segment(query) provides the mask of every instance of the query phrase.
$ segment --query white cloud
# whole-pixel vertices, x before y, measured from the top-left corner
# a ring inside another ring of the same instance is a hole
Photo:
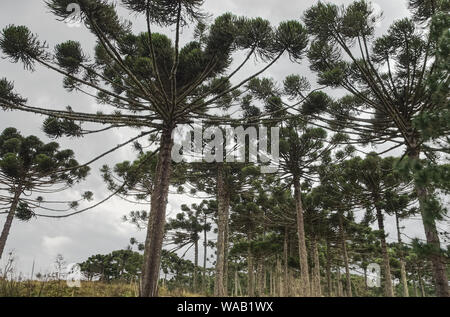
[[[45,236],[42,239],[42,245],[43,249],[47,252],[49,256],[53,256],[58,254],[59,253],[64,253],[65,249],[69,247],[73,240],[68,237],[64,236],[57,236],[53,237]]]

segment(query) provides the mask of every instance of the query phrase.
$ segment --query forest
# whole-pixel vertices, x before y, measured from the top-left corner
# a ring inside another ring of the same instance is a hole
[[[294,20],[283,18],[280,23],[250,14],[244,16],[228,12],[215,16],[206,11],[208,0],[49,0],[41,1],[49,19],[58,20],[63,35],[67,24],[77,29],[66,41],[54,45],[49,33],[32,30],[36,25],[0,24],[0,297],[12,296],[231,297],[449,297],[450,255],[450,217],[448,213],[450,184],[450,115],[449,100],[450,0],[403,0],[408,17],[394,17],[381,33],[380,20],[385,22],[384,13],[368,0],[336,1],[310,1]],[[58,253],[53,274],[33,271],[28,279],[14,275],[14,255],[10,248],[18,224],[49,221],[57,226],[94,214],[107,203],[119,200],[127,204],[119,225],[132,227],[136,234],[128,237],[127,246],[85,255],[76,265],[80,286],[66,285],[67,261]],[[31,98],[17,79],[40,74],[53,74],[58,81],[46,83],[48,99]],[[90,137],[114,138],[115,146],[91,148]],[[58,89],[71,96],[70,103],[54,104],[50,95]],[[31,135],[23,126],[31,118],[39,121],[40,130]],[[175,194],[183,200],[176,211],[167,211]],[[289,73],[273,76],[281,63]],[[127,159],[113,160],[113,155],[121,150]],[[96,186],[88,186],[93,177],[100,179]],[[79,41],[73,34],[89,36]],[[8,73],[19,74],[11,81]]]

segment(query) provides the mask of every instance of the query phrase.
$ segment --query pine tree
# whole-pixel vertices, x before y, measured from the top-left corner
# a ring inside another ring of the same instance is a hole
[[[15,217],[23,221],[28,221],[35,216],[46,217],[51,213],[65,212],[78,207],[79,201],[66,202],[62,201],[46,201],[43,196],[34,197],[30,195],[48,195],[65,190],[86,178],[89,171],[89,167],[80,167],[78,163],[74,158],[75,154],[72,150],[59,150],[59,144],[53,142],[46,144],[34,136],[23,137],[15,128],[6,128],[0,136],[0,183],[5,194],[0,193],[0,214],[8,214],[0,238],[0,259],[4,251],[7,239],[11,229],[12,223]],[[91,200],[92,192],[86,192],[80,200]],[[68,209],[59,209],[57,204],[61,208],[63,204],[68,204]]]
[[[405,147],[405,154],[411,161],[418,161],[423,154],[430,155],[430,149],[422,133],[414,125],[415,117],[434,108],[433,91],[427,89],[428,78],[432,78],[438,71],[433,53],[438,41],[429,30],[429,20],[435,15],[448,11],[448,1],[409,1],[413,19],[407,18],[394,22],[386,34],[378,38],[374,38],[375,23],[379,20],[369,2],[361,0],[342,8],[334,4],[318,3],[305,12],[304,22],[313,39],[308,55],[311,63],[311,69],[318,74],[320,84],[336,88],[345,88],[351,95],[340,100],[338,111],[334,109],[323,109],[332,116],[337,129],[360,136],[362,142],[376,144],[389,142],[393,145],[388,150],[401,147]],[[437,296],[448,296],[448,281],[440,248],[440,242],[436,226],[436,212],[426,207],[430,194],[424,184],[416,183],[416,189],[428,243],[436,250],[432,257]]]

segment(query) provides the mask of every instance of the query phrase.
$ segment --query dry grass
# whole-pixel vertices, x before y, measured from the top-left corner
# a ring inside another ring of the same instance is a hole
[[[81,282],[81,288],[72,288],[68,287],[65,281],[25,281],[21,282],[4,280],[0,279],[0,297],[138,297],[138,285],[135,283],[118,283],[86,282]],[[200,294],[194,294],[185,290],[179,290],[169,291],[164,288],[160,288],[160,297],[200,297]]]

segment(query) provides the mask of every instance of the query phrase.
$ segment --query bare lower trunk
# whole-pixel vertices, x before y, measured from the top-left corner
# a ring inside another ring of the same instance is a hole
[[[14,197],[7,216],[0,238],[0,258],[1,260],[3,254],[12,224],[13,220],[14,220],[15,214],[21,193],[22,193],[22,186],[19,186],[16,190]]]
[[[415,280],[413,284],[414,288],[415,297],[419,297],[418,288],[417,287],[417,283]]]
[[[380,232],[380,237],[381,247],[383,258],[384,275],[385,289],[385,297],[394,297],[394,293],[392,284],[392,280],[390,268],[390,262],[389,257],[386,240],[386,235],[384,227],[384,222],[383,215],[381,210],[377,205],[376,210],[378,224],[378,228]]]
[[[449,297],[448,276],[447,278],[446,271],[445,260],[441,251],[440,240],[436,225],[435,219],[431,211],[426,207],[427,193],[426,189],[418,184],[415,184],[416,192],[419,199],[420,209],[426,237],[427,243],[433,251],[430,257],[432,263],[433,275],[436,285],[436,295],[439,297]],[[420,159],[420,151],[416,150],[411,152],[409,156],[412,159]]]
[[[172,130],[169,129],[162,132],[159,156],[155,175],[154,188],[151,199],[151,207],[147,231],[147,235],[145,243],[144,260],[142,275],[142,280],[140,294],[141,297],[154,297],[158,296],[158,283],[160,266],[161,252],[163,243],[167,201],[170,182],[171,170],[171,153],[173,145],[172,135]]]
[[[314,263],[313,274],[314,284],[313,282],[314,287],[314,291],[313,296],[318,297],[322,296],[321,288],[320,273],[320,267],[319,254],[318,249],[317,242],[314,238],[313,243],[313,257]]]
[[[235,283],[234,288],[234,296],[236,297],[238,296],[239,282],[239,278],[238,271],[236,268],[235,272],[234,285]]]
[[[194,244],[194,262],[193,281],[193,289],[195,293],[197,290],[197,277],[198,259],[199,255],[198,240],[196,240]]]
[[[339,215],[339,227],[341,239],[341,242],[343,257],[345,267],[346,275],[346,285],[347,295],[348,297],[352,297],[352,292],[351,279],[349,265],[348,255],[347,250],[346,241],[343,223],[343,216],[340,212]]]
[[[216,272],[215,279],[214,296],[218,297],[222,297],[226,296],[226,291],[224,283],[225,265],[225,251],[227,223],[228,219],[227,218],[228,213],[227,196],[223,163],[219,163],[218,166],[217,185],[218,207],[218,228],[217,249]]]
[[[341,269],[338,265],[337,270],[337,295],[338,297],[342,297],[344,296],[343,291],[342,283],[341,278]]]
[[[417,269],[418,282],[420,287],[421,292],[421,296],[424,297],[426,297],[424,286],[423,280],[420,272],[421,268],[419,266]]]
[[[278,296],[281,297],[283,296],[283,279],[282,274],[281,261],[279,257],[278,256],[276,262],[277,272],[276,276],[277,280],[277,284],[276,287],[278,291]]]
[[[226,260],[228,259],[229,245],[229,206],[230,204],[228,194],[225,199],[225,216],[226,222],[225,220],[224,247],[224,276],[223,280],[224,290],[224,296],[228,296],[228,282],[229,262]]]
[[[300,268],[301,276],[302,296],[310,296],[310,286],[309,273],[307,253],[305,233],[304,226],[304,219],[302,201],[300,185],[300,180],[294,177],[294,195],[296,208],[297,218],[297,224],[299,243],[299,248]]]
[[[205,228],[203,234],[204,232],[204,245],[203,264],[203,287],[205,295],[207,294],[206,272],[207,260],[207,241],[208,243],[207,234],[206,226],[207,222],[206,213],[204,217],[204,222]]]
[[[421,206],[422,213],[422,217],[426,236],[427,244],[432,246],[433,251],[430,257],[431,258],[433,273],[433,278],[436,284],[436,295],[439,297],[449,297],[448,278],[446,274],[445,260],[441,254],[440,245],[440,241],[437,229],[435,220],[427,213],[429,212],[422,210],[425,209]],[[419,197],[426,195],[424,189],[417,189]]]
[[[263,289],[264,273],[263,261],[260,257],[257,262],[257,295],[258,297],[262,297],[264,293]]]
[[[364,278],[364,282],[366,292],[368,290],[367,275],[367,266],[364,266],[363,268]]]
[[[403,249],[403,243],[401,237],[400,221],[397,212],[395,214],[396,220],[397,234],[399,246],[401,250],[400,251],[400,259],[401,275],[401,279],[403,290],[403,296],[405,297],[409,297],[409,292],[407,279],[406,272],[406,268]]]
[[[274,297],[273,286],[273,268],[271,268],[269,272],[269,296]]]
[[[248,267],[248,294],[251,298],[255,296],[254,283],[254,270],[253,257],[253,253],[250,244],[252,240],[252,234],[250,231],[248,234],[249,245],[248,250],[248,257],[247,261]]]
[[[331,246],[329,241],[327,239],[327,243],[326,264],[327,285],[327,294],[330,298],[332,295],[332,286],[331,267]]]
[[[285,228],[284,239],[283,253],[284,269],[284,285],[283,296],[286,297],[290,296],[289,291],[289,286],[290,280],[289,282],[288,262],[288,244],[289,246],[288,235],[289,233],[287,227]]]

